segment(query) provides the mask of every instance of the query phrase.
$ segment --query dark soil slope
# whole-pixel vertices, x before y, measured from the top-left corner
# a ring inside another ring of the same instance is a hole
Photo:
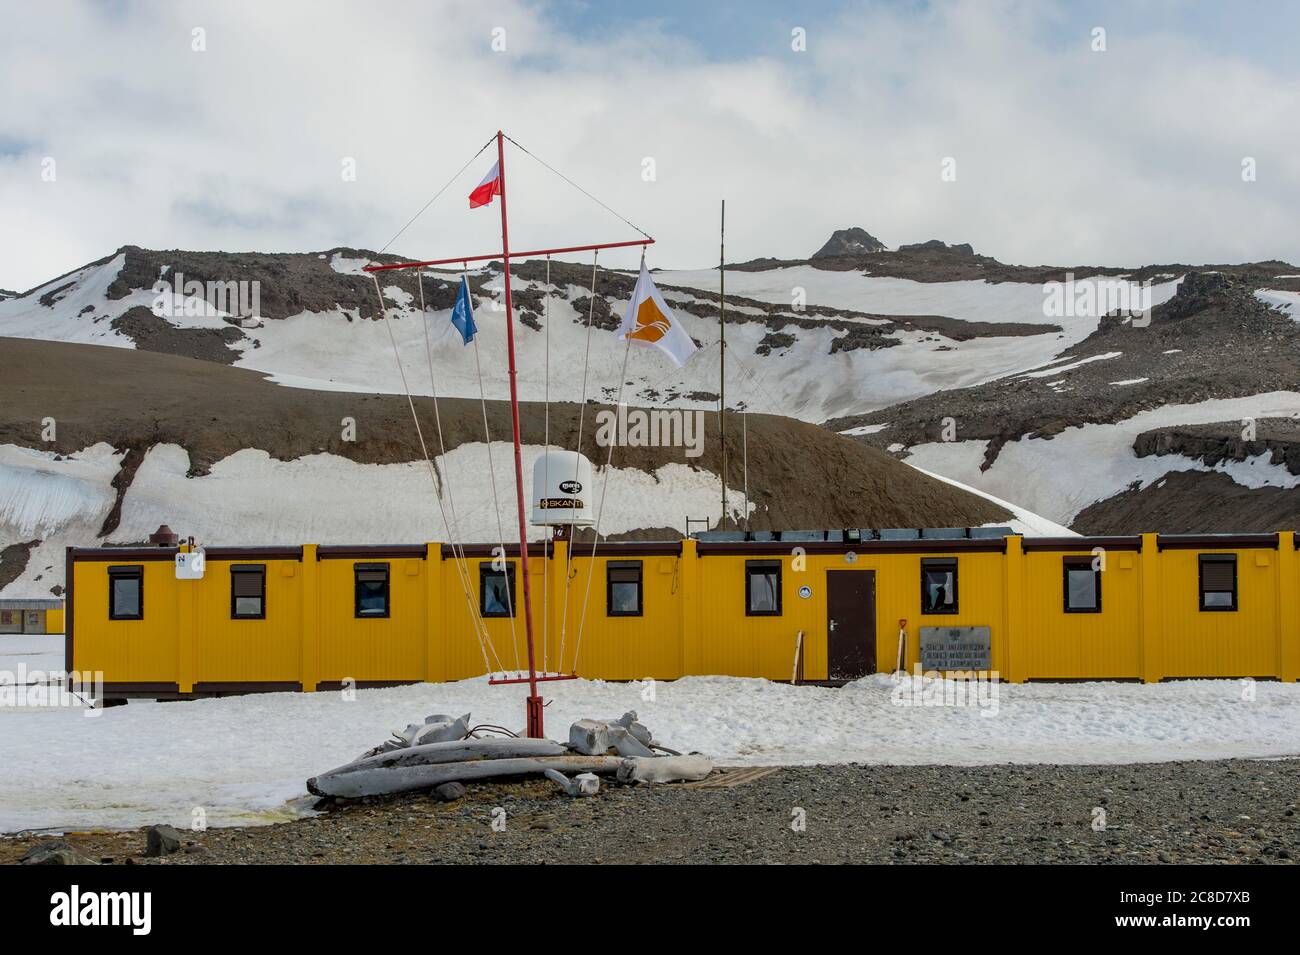
[[[1144,489],[1127,491],[1083,509],[1071,525],[1071,529],[1084,534],[1125,534],[1157,528],[1163,533],[1272,532],[1280,530],[1300,530],[1300,488],[1249,488],[1234,482],[1226,474],[1198,471],[1170,473]]]

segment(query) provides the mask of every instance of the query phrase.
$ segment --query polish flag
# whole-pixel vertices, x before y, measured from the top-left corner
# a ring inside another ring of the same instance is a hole
[[[493,197],[501,193],[501,181],[498,161],[491,168],[484,178],[469,195],[469,207],[472,209],[490,204]]]

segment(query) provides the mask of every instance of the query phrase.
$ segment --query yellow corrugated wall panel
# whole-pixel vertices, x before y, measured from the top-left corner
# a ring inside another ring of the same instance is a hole
[[[302,604],[302,576],[299,560],[208,560],[202,580],[182,582],[195,591],[196,607],[194,682],[298,682],[301,676]],[[261,564],[265,566],[265,619],[233,619],[231,615],[231,565]]]
[[[1261,549],[1167,549],[1160,553],[1161,593],[1164,620],[1161,654],[1163,677],[1211,676],[1280,676],[1277,634],[1276,573],[1277,551]],[[1198,558],[1202,554],[1236,554],[1237,562],[1238,609],[1234,611],[1200,611]]]
[[[323,682],[344,681],[422,681],[426,672],[426,610],[425,563],[424,559],[405,557],[368,557],[362,559],[328,558],[318,561],[320,639],[318,681]],[[385,618],[356,618],[355,613],[355,585],[354,566],[358,563],[389,563],[389,616]]]
[[[680,615],[677,602],[682,585],[678,558],[655,555],[618,557],[610,559],[643,561],[643,614],[639,617],[609,617],[606,605],[606,557],[595,557],[595,575],[591,575],[592,558],[577,553],[568,564],[568,586],[563,543],[552,558],[529,555],[536,664],[539,671],[576,672],[613,680],[670,679],[682,675]],[[488,638],[485,647],[475,635],[475,612],[479,607],[480,559],[468,558],[462,566],[457,560],[443,560],[442,606],[439,616],[444,640],[447,680],[482,675],[485,648],[491,669],[513,672],[527,667],[526,632],[523,619],[522,577],[516,588],[516,615],[513,628],[509,618],[482,618]],[[509,560],[518,575],[519,560]],[[464,578],[456,571],[459,565],[467,570]],[[473,605],[466,604],[466,585]]]
[[[1278,567],[1279,590],[1278,595],[1279,619],[1278,639],[1280,663],[1280,678],[1290,681],[1300,680],[1300,556],[1296,550],[1296,533],[1288,531],[1279,534]]]
[[[992,665],[995,670],[1006,671],[1004,608],[1003,554],[994,552],[966,552],[955,554],[863,554],[853,567],[876,570],[876,612],[877,672],[892,672],[896,666],[899,620],[907,620],[907,642],[904,667],[910,671],[920,662],[920,627],[988,626],[990,630]],[[931,558],[953,558],[957,558],[957,614],[921,614],[921,560]],[[822,620],[823,647],[825,624]]]
[[[75,628],[73,669],[83,672],[103,671],[106,682],[134,683],[177,682],[179,676],[178,653],[178,586],[171,561],[127,561],[77,561],[73,563]],[[143,567],[142,590],[143,620],[110,620],[108,615],[109,569],[114,566],[138,566]]]
[[[442,582],[440,586],[441,606],[435,610],[439,620],[444,660],[443,668],[444,680],[455,680],[478,676],[498,668],[496,656],[507,655],[510,649],[508,636],[497,644],[486,645],[478,635],[477,609],[478,598],[477,561],[464,561],[471,569],[469,577],[463,580],[459,574],[466,570],[460,561],[443,559],[441,563]],[[495,621],[487,621],[488,627],[491,631]],[[493,633],[499,637],[501,628],[497,627]],[[484,659],[485,652],[489,658],[486,666]]]
[[[791,680],[799,630],[804,631],[804,670],[806,679],[824,679],[826,674],[825,639],[825,559],[819,556],[803,557],[798,565],[792,556],[762,555],[752,559],[781,561],[781,616],[750,616],[746,614],[745,591],[745,557],[725,555],[706,555],[698,558],[700,577],[698,604],[698,669],[689,672]],[[799,597],[799,588],[806,585],[813,589],[809,599]]]
[[[443,679],[455,680],[484,675],[485,671],[511,673],[527,669],[527,655],[523,584],[518,558],[506,561],[514,570],[516,584],[513,598],[515,617],[480,617],[480,565],[491,559],[470,557],[465,560],[445,559],[439,561],[441,607],[435,610],[440,624],[433,638],[441,643]],[[541,636],[542,632],[543,592],[548,572],[546,558],[530,553],[530,581],[538,670],[542,669]]]
[[[689,674],[720,674],[788,680],[793,672],[797,634],[804,631],[804,678],[824,680],[827,670],[827,570],[874,571],[876,668],[887,673],[894,668],[899,619],[907,619],[907,665],[918,662],[921,626],[989,626],[994,668],[1011,680],[1265,676],[1295,679],[1300,668],[1300,562],[1291,535],[1283,535],[1284,552],[1268,548],[1157,551],[1155,535],[1143,535],[1144,552],[1111,551],[1103,572],[1101,614],[1065,613],[1061,552],[1021,552],[1015,540],[1007,552],[862,553],[851,563],[844,554],[698,555],[695,541],[683,541],[682,555],[574,556],[566,585],[563,543],[551,559],[531,559],[538,668],[572,670],[575,665],[580,676],[612,680],[670,679]],[[230,620],[230,560],[211,560],[201,581],[176,581],[170,560],[74,561],[74,668],[101,672],[114,683],[208,683],[356,681],[451,680],[481,675],[485,668],[476,628],[480,559],[469,558],[462,569],[430,544],[432,558],[317,558],[314,546],[304,547],[304,562],[253,559],[233,562],[267,564],[267,620]],[[1210,612],[1199,610],[1197,563],[1200,553],[1234,553],[1238,559],[1238,611]],[[958,614],[920,615],[920,565],[927,556],[958,559]],[[606,568],[609,559],[643,561],[643,616],[610,618],[606,611]],[[783,614],[773,618],[745,614],[745,560],[780,560]],[[390,617],[358,620],[354,614],[354,564],[379,561],[390,566]],[[144,567],[144,620],[108,621],[108,569],[131,564]],[[522,619],[490,619],[491,669],[524,669],[528,664]]]
[[[1105,554],[1101,578],[1101,611],[1096,613],[1065,612],[1064,558],[1090,557],[1086,552],[1033,552],[1025,554],[1027,619],[1025,679],[1133,679],[1141,677],[1140,566],[1137,552],[1117,551]]]
[[[64,632],[65,611],[62,609],[45,610],[45,632],[52,634],[59,634]]]
[[[555,591],[548,653],[552,662],[559,657],[561,635],[565,642],[564,667],[581,675],[591,674],[611,680],[672,679],[682,675],[681,617],[678,602],[681,591],[680,559],[671,555],[635,555],[593,558],[579,554],[571,562],[566,628],[563,559],[554,570],[558,585]],[[607,604],[607,568],[609,560],[642,562],[642,614],[638,616],[609,616]]]

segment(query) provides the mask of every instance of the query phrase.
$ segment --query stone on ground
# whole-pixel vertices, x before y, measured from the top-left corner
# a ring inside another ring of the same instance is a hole
[[[465,796],[467,792],[466,786],[460,782],[452,781],[435,786],[433,791],[435,796],[442,801],[447,802],[455,801]]]
[[[168,825],[156,825],[150,827],[146,832],[147,842],[145,856],[153,858],[168,855],[177,851],[181,848],[181,833],[173,827]]]

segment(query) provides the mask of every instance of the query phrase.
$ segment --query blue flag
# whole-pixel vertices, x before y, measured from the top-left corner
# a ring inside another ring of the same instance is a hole
[[[477,330],[473,315],[473,308],[468,283],[466,277],[462,275],[462,280],[456,301],[451,314],[451,321],[453,325],[461,334],[464,344],[468,345],[474,340]]]

